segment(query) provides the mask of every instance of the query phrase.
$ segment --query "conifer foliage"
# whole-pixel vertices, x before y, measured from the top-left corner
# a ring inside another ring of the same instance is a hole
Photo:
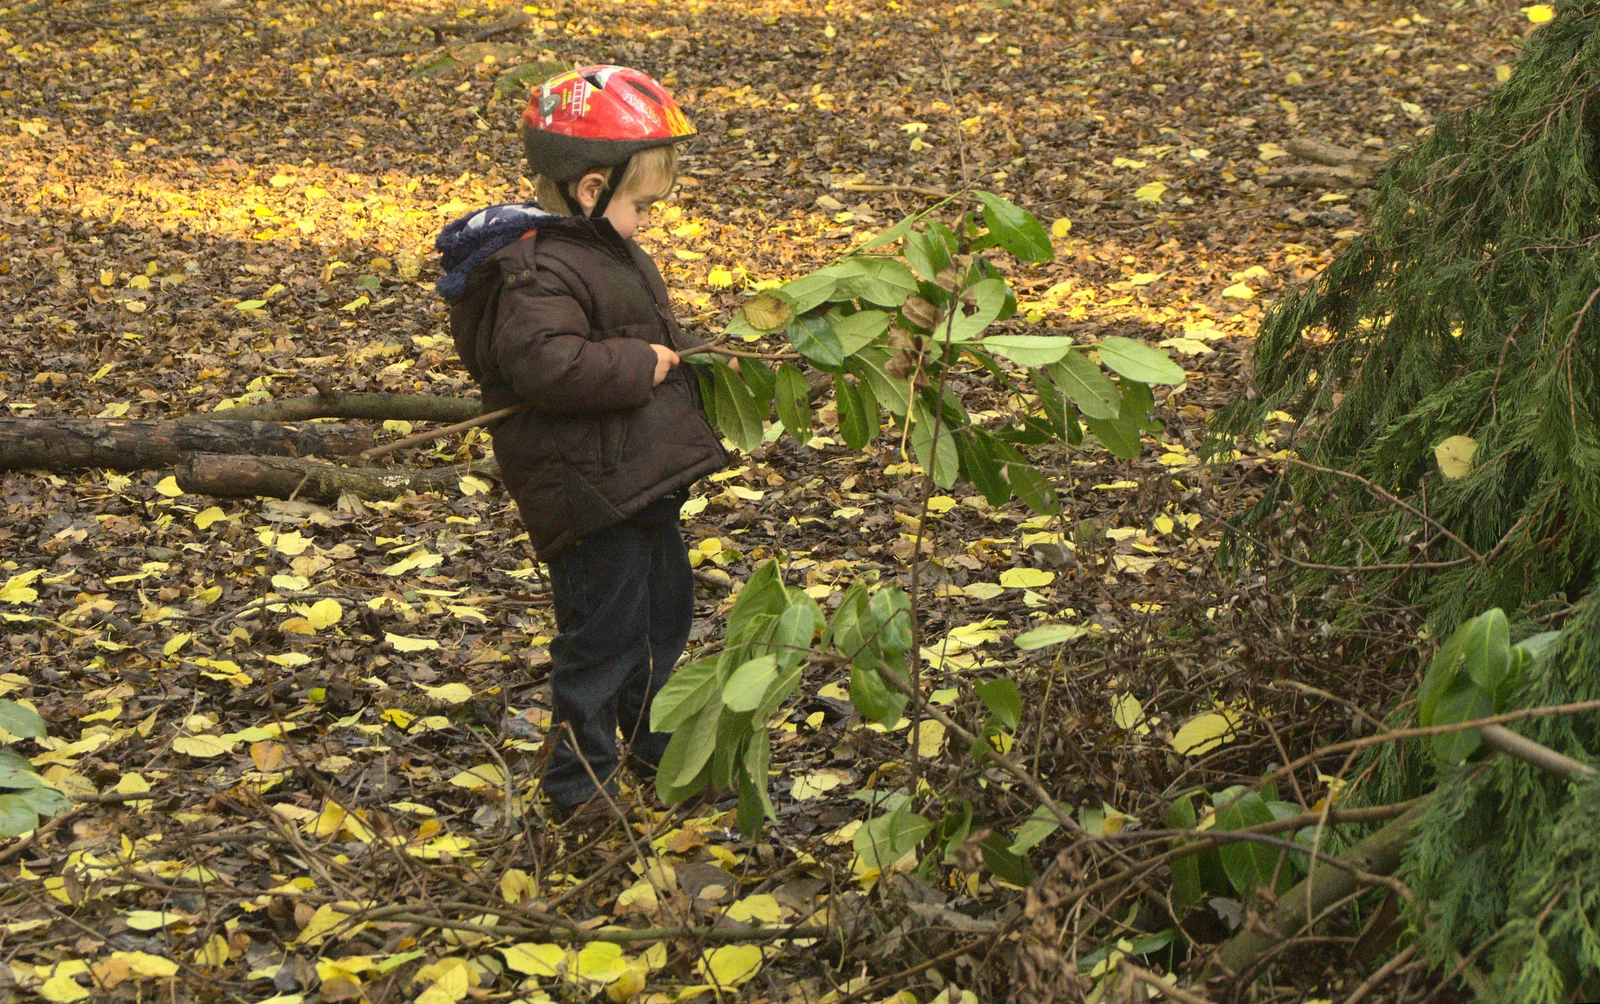
[[[1545,706],[1600,698],[1600,253],[1600,2],[1561,5],[1554,20],[1534,33],[1512,78],[1479,107],[1446,120],[1385,172],[1370,211],[1369,226],[1314,283],[1280,304],[1263,326],[1255,355],[1257,398],[1234,405],[1219,421],[1223,434],[1247,433],[1270,411],[1286,410],[1299,422],[1295,451],[1309,463],[1358,475],[1367,485],[1296,464],[1254,512],[1251,540],[1283,539],[1260,532],[1296,508],[1317,513],[1321,532],[1297,555],[1306,592],[1320,591],[1357,573],[1364,594],[1416,605],[1429,617],[1433,638],[1492,606],[1510,611],[1513,638],[1559,627],[1555,646],[1521,680],[1510,706]],[[1407,873],[1425,952],[1447,974],[1474,946],[1495,942],[1474,959],[1490,998],[1524,1001],[1592,1000],[1600,991],[1600,795],[1596,784],[1574,785],[1509,758],[1479,755],[1456,767],[1430,756],[1422,745],[1384,752],[1366,797],[1385,801],[1439,788],[1408,852]],[[1528,736],[1588,763],[1600,752],[1600,715],[1543,718],[1516,726]]]

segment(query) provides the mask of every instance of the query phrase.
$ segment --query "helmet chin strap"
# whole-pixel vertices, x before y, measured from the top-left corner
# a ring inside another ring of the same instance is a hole
[[[631,161],[631,157],[610,168],[605,186],[600,193],[594,206],[583,214],[592,219],[598,219],[603,217],[613,195],[620,186],[623,177]],[[576,195],[576,184],[569,184],[568,191],[569,200],[573,206],[582,206]]]

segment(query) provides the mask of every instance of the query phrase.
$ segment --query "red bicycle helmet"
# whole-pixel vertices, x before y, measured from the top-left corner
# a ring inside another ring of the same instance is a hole
[[[635,153],[653,147],[670,145],[694,136],[696,131],[670,93],[650,76],[630,68],[612,65],[594,65],[556,76],[543,84],[532,96],[522,116],[522,132],[530,170],[556,182],[570,182],[597,168],[624,167]]]

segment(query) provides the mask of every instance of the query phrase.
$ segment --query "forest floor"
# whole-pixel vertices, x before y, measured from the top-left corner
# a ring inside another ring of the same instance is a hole
[[[922,627],[938,700],[976,730],[978,717],[954,681],[1005,671],[1029,698],[1012,753],[1089,826],[1155,825],[1174,791],[1229,784],[1350,733],[1354,707],[1377,713],[1410,684],[1409,674],[1351,661],[1260,574],[1217,569],[1226,518],[1260,493],[1288,428],[1270,427],[1227,465],[1197,462],[1207,413],[1247,389],[1251,335],[1276,293],[1313,275],[1361,225],[1361,193],[1266,186],[1295,136],[1390,152],[1509,73],[1530,19],[1512,3],[1111,4],[649,0],[535,7],[229,0],[43,4],[1,8],[0,310],[11,318],[0,364],[0,404],[10,416],[169,417],[313,392],[314,386],[454,395],[474,392],[448,338],[430,242],[442,223],[483,204],[529,197],[512,126],[531,79],[578,62],[631,63],[665,79],[699,126],[678,192],[639,239],[660,263],[681,316],[718,331],[750,284],[821,266],[929,201],[926,192],[989,187],[1055,225],[1056,261],[1012,269],[1023,327],[1082,337],[1121,333],[1172,349],[1190,378],[1159,401],[1163,430],[1132,463],[1088,447],[1046,462],[1064,503],[1058,519],[957,494],[933,500]],[[580,833],[547,824],[534,788],[545,731],[551,622],[539,570],[508,498],[487,483],[378,503],[226,502],[180,494],[168,472],[0,475],[0,696],[31,700],[49,723],[49,740],[15,744],[80,804],[29,837],[0,845],[0,998],[280,1001],[625,999],[862,1000],[1048,997],[1038,969],[1014,966],[1015,946],[1046,903],[979,867],[938,864],[895,878],[852,873],[850,837],[878,797],[969,798],[976,828],[1015,833],[1034,809],[1022,788],[925,731],[865,728],[821,670],[774,727],[773,788],[780,819],[753,843],[730,831],[726,803],[667,813],[628,787],[630,825]],[[855,453],[824,431],[808,446],[768,444],[699,485],[682,523],[702,575],[694,647],[718,636],[729,591],[769,556],[825,604],[854,578],[907,576],[920,487],[891,437]],[[1096,986],[1095,956],[1116,918],[1057,918],[1059,964]],[[1343,996],[1354,972],[1335,962],[1289,970],[1253,992],[1276,999]],[[1181,723],[1219,708],[1236,716],[1238,735],[1197,757],[1169,745]],[[716,924],[735,939],[601,940],[608,925],[652,929]],[[478,433],[397,458],[422,467],[483,457],[488,438]],[[1012,637],[1048,619],[1086,628],[1068,647],[1019,653]],[[521,9],[527,22],[481,42],[434,34],[426,22],[488,23]],[[1281,794],[1310,807],[1328,788],[1311,768]],[[800,921],[833,929],[821,942],[762,933]],[[1030,852],[1043,868],[1060,834]]]

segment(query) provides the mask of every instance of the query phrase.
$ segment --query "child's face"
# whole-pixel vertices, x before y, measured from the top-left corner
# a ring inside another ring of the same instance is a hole
[[[654,204],[664,199],[668,193],[635,191],[625,185],[612,196],[603,215],[613,226],[623,239],[631,238],[641,226],[647,225]],[[597,172],[584,177],[577,186],[577,193],[580,203],[586,212],[595,205],[606,179],[604,175]]]

